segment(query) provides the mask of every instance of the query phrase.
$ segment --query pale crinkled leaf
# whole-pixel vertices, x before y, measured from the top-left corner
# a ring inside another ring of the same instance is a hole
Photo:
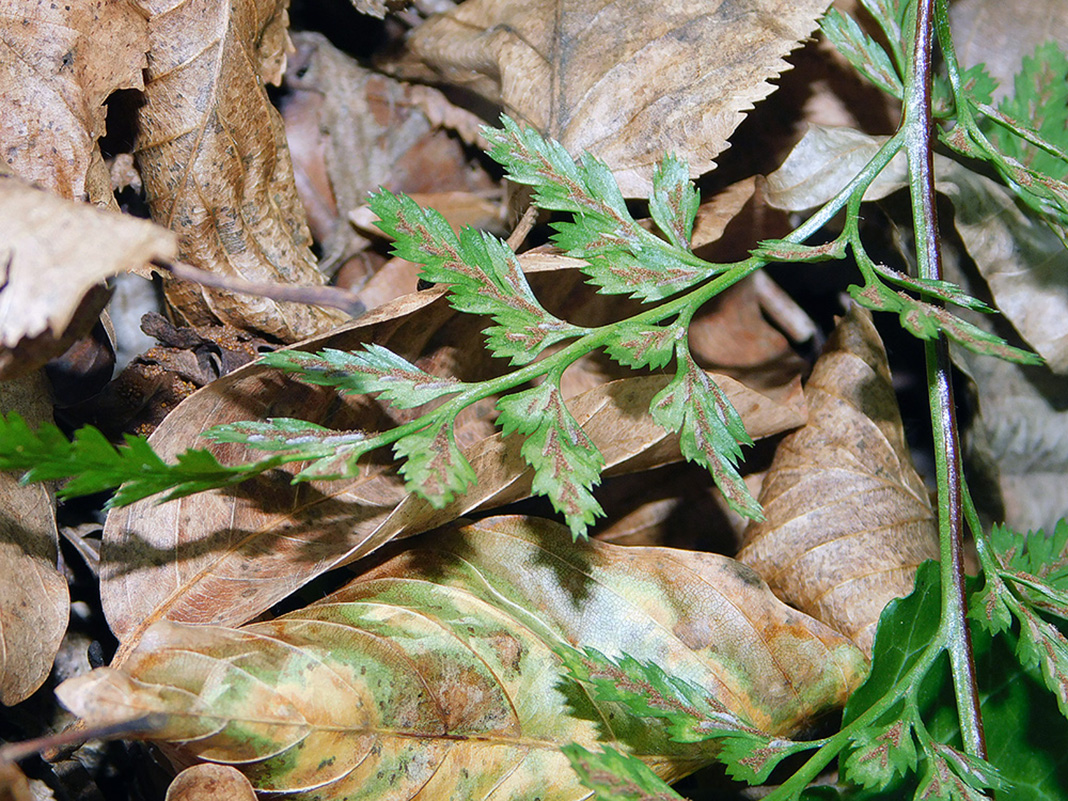
[[[172,233],[146,221],[63,199],[11,177],[0,177],[0,370],[0,378],[8,378],[34,370],[67,349],[74,340],[88,332],[108,297],[99,286],[103,280],[127,271],[143,269],[153,259],[174,259],[178,246]],[[83,304],[89,304],[89,315],[82,313]]]
[[[505,517],[436,532],[322,601],[281,617],[240,629],[160,623],[149,630],[119,668],[104,668],[61,687],[63,702],[91,720],[164,712],[166,723],[153,737],[178,740],[185,755],[238,764],[259,791],[307,791],[380,801],[411,798],[417,790],[427,799],[485,798],[493,789],[504,796],[574,801],[588,796],[559,747],[575,742],[590,750],[603,742],[639,757],[668,782],[714,759],[708,746],[672,742],[662,727],[627,718],[615,704],[595,702],[568,678],[556,649],[571,642],[610,655],[632,654],[697,687],[755,727],[778,733],[789,733],[842,702],[866,672],[863,656],[847,639],[779,602],[753,573],[727,557],[706,553],[573,542],[565,527],[536,519]]]
[[[450,81],[476,91],[501,104],[506,112],[560,141],[574,155],[588,150],[609,164],[627,197],[648,197],[655,164],[661,153],[673,152],[690,164],[691,178],[707,172],[748,109],[773,91],[768,81],[788,67],[782,58],[810,34],[827,1],[747,0],[743,3],[701,3],[688,0],[595,3],[588,0],[473,0],[423,24],[408,42],[414,53]]]
[[[264,82],[279,82],[288,46],[286,0],[257,3],[227,0],[205,4],[194,0],[146,0],[139,5],[147,17],[151,57],[146,73],[145,104],[138,109],[137,159],[154,220],[174,230],[179,239],[182,259],[204,270],[251,281],[313,285],[325,282],[310,250],[311,238],[296,190],[283,125],[264,88]],[[192,324],[222,321],[291,342],[325,331],[348,318],[339,311],[206,288],[189,282],[171,281],[166,287],[168,301]]]
[[[805,388],[810,412],[807,425],[782,440],[759,494],[767,519],[749,524],[739,559],[759,572],[783,598],[850,636],[869,654],[880,613],[890,600],[910,592],[918,564],[939,556],[936,521],[923,484],[911,463],[882,344],[867,312],[855,306],[834,331]]]

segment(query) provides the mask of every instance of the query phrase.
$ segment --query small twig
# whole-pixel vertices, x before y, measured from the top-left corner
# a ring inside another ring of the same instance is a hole
[[[527,209],[511,234],[506,241],[511,250],[516,251],[526,238],[533,227],[538,215],[538,210],[532,203]]]
[[[947,643],[964,747],[968,753],[985,758],[986,751],[965,602],[962,533],[962,482],[960,448],[948,345],[944,334],[937,341],[925,343],[925,350],[937,471],[941,565],[943,625],[947,627]],[[935,0],[920,0],[917,5],[914,45],[906,87],[905,128],[919,276],[928,280],[940,280],[942,276],[940,242],[935,203],[931,104],[934,13]]]
[[[159,713],[150,713],[134,720],[96,726],[86,726],[80,721],[73,726],[59,733],[24,741],[10,743],[0,746],[0,764],[7,762],[15,762],[35,754],[53,751],[70,745],[80,745],[90,740],[126,739],[133,735],[147,733],[161,728],[165,721],[166,715]]]
[[[367,310],[356,294],[342,288],[331,286],[306,286],[267,282],[255,282],[205,271],[182,262],[167,262],[153,261],[153,265],[179,279],[218,289],[266,298],[277,301],[325,307],[337,308],[355,317]]]
[[[754,274],[751,279],[754,291],[762,309],[786,334],[794,343],[801,343],[816,339],[820,333],[819,328],[809,315],[776,283],[763,270]]]

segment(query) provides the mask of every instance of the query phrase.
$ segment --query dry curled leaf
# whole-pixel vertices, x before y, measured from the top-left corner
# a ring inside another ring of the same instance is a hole
[[[66,579],[57,571],[58,539],[54,502],[51,492],[41,484],[20,486],[16,474],[0,471],[0,577],[0,679],[0,704],[11,705],[28,698],[47,678],[66,628],[69,610],[69,597]],[[45,378],[38,372],[20,379],[0,383],[0,408],[7,412],[16,411],[34,425],[51,419],[51,405]]]
[[[939,558],[936,523],[923,483],[912,467],[881,341],[867,311],[855,306],[839,323],[805,388],[809,412],[808,424],[782,440],[759,494],[767,519],[749,525],[739,560],[756,570],[783,599],[853,638],[870,655],[877,619],[888,601],[911,592],[916,567],[925,560]]]
[[[86,193],[86,180],[92,164],[100,159],[96,140],[105,133],[106,98],[118,88],[142,88],[142,74],[148,42],[144,17],[130,0],[72,0],[62,3],[37,0],[4,3],[0,38],[5,54],[0,60],[0,139],[6,163],[21,177],[68,199],[82,199]]]
[[[447,80],[499,102],[508,114],[560,141],[573,154],[588,150],[609,163],[627,196],[648,196],[655,162],[666,151],[688,160],[693,177],[708,171],[749,108],[773,91],[767,81],[788,68],[783,58],[808,35],[829,3],[825,0],[752,0],[708,3],[697,0],[592,2],[583,0],[470,0],[449,13],[430,19],[416,30],[409,42],[412,52]]]
[[[201,269],[255,282],[278,282],[306,285],[324,283],[310,250],[311,239],[296,191],[281,118],[267,97],[263,83],[280,81],[288,42],[286,0],[257,3],[235,0],[205,4],[190,0],[145,0],[151,51],[145,89],[145,104],[137,111],[140,129],[136,155],[154,219],[178,233],[182,259]],[[216,290],[185,282],[168,282],[167,299],[190,325],[223,322],[290,342],[328,330],[348,317],[339,311]]]
[[[297,612],[239,629],[159,623],[150,628],[120,670],[105,668],[61,686],[58,694],[66,705],[93,722],[162,711],[166,719],[159,738],[179,740],[186,755],[238,764],[258,791],[311,792],[320,799],[427,799],[540,798],[544,801],[575,801],[588,797],[559,747],[573,741],[589,746],[605,741],[637,754],[665,779],[674,780],[715,758],[708,743],[680,743],[670,738],[662,723],[630,725],[618,706],[597,701],[569,679],[560,654],[575,646],[652,662],[677,678],[693,683],[746,724],[778,735],[791,733],[844,700],[867,671],[863,656],[844,636],[778,601],[754,572],[727,557],[697,552],[573,542],[566,527],[524,517],[501,517],[432,533],[334,594]]]
[[[365,204],[370,193],[381,188],[409,194],[453,190],[493,190],[497,185],[484,170],[469,161],[460,142],[440,126],[444,122],[458,123],[471,114],[451,105],[437,89],[406,84],[362,67],[355,59],[334,47],[324,35],[306,32],[293,35],[297,50],[288,67],[285,82],[288,92],[282,107],[286,133],[293,156],[300,198],[308,209],[312,232],[323,245],[322,270],[332,272],[347,258],[370,243],[351,226],[348,213]],[[469,130],[476,126],[469,119],[465,127]]]
[[[516,438],[502,438],[493,432],[494,404],[489,398],[460,414],[456,435],[478,475],[478,485],[440,511],[405,491],[387,453],[373,454],[356,480],[289,486],[290,474],[279,470],[245,484],[235,493],[210,492],[159,505],[149,501],[111,512],[106,526],[102,558],[102,597],[109,623],[122,641],[131,640],[136,631],[158,619],[236,624],[246,621],[331,567],[350,562],[397,536],[418,533],[475,509],[495,506],[529,495],[530,478]],[[191,446],[203,447],[198,434],[212,425],[270,417],[298,417],[339,429],[377,429],[406,421],[417,412],[389,410],[367,396],[349,396],[340,401],[332,390],[289,381],[276,372],[254,365],[218,380],[182,403],[153,435],[152,444],[166,459]],[[405,297],[366,315],[356,324],[301,347],[351,350],[368,341],[387,347],[432,373],[482,381],[505,368],[480,347],[485,320],[452,312],[441,289]],[[647,376],[602,385],[568,403],[614,470],[639,469],[679,459],[677,444],[643,413],[668,376]],[[755,438],[797,426],[805,419],[799,391],[772,400],[726,377],[720,383]],[[577,270],[559,269],[529,276],[536,292],[553,308],[584,286]],[[219,447],[220,459],[240,460],[245,452],[232,445]]]
[[[173,234],[141,219],[62,199],[10,177],[0,177],[0,379],[27,372],[65,351],[70,344],[93,326],[107,297],[99,282],[119,273],[140,268],[154,259],[174,259],[177,248]]]
[[[248,779],[238,770],[232,766],[213,763],[200,763],[187,768],[177,775],[167,789],[165,801],[256,801],[256,795]]]

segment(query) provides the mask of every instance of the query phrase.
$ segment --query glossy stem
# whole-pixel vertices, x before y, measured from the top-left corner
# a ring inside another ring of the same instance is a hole
[[[963,744],[967,753],[985,758],[986,750],[976,684],[971,641],[967,624],[962,551],[962,523],[963,509],[960,446],[947,340],[941,333],[937,340],[924,343],[937,473],[942,598],[942,624],[951,667]],[[904,126],[919,277],[925,280],[942,280],[940,241],[935,201],[931,99],[934,18],[936,0],[918,0],[916,8],[915,33],[906,84]]]

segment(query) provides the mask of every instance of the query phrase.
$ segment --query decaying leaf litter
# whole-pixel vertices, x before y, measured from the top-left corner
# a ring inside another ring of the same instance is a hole
[[[675,778],[713,760],[714,749],[681,748],[663,734],[614,729],[604,709],[585,719],[555,683],[569,646],[647,659],[698,685],[741,726],[791,734],[843,698],[862,679],[874,618],[889,599],[907,592],[918,560],[938,553],[925,489],[912,470],[877,333],[854,311],[801,394],[803,365],[780,330],[801,346],[814,325],[789,297],[764,280],[717,299],[690,332],[693,355],[725,391],[754,439],[810,424],[781,442],[760,494],[768,518],[745,533],[741,563],[690,552],[575,544],[539,519],[502,518],[438,529],[468,514],[482,515],[530,495],[531,479],[515,438],[494,433],[492,399],[466,409],[455,429],[479,483],[440,509],[407,492],[388,456],[371,460],[357,480],[292,485],[276,471],[246,484],[159,505],[146,501],[110,513],[99,541],[102,611],[120,649],[113,668],[65,686],[66,705],[102,722],[166,708],[160,739],[198,740],[194,753],[243,763],[258,789],[303,789],[317,797],[409,797],[421,788],[433,798],[544,790],[545,776],[564,776],[545,798],[585,795],[558,746],[607,742],[641,754],[662,777]],[[107,20],[122,45],[106,56],[19,41],[54,82],[11,78],[43,108],[76,108],[74,129],[38,122],[62,147],[44,139],[8,160],[15,175],[66,197],[115,205],[98,147],[104,99],[116,88],[141,86],[137,73],[148,54],[134,148],[152,218],[167,229],[126,229],[129,216],[95,221],[130,251],[88,273],[75,251],[38,252],[33,214],[54,219],[45,199],[21,201],[30,222],[9,215],[4,223],[32,244],[8,248],[16,280],[0,289],[5,315],[4,366],[30,375],[89,326],[98,311],[88,293],[100,277],[178,259],[227,278],[316,285],[327,281],[310,248],[313,230],[326,268],[370,310],[351,323],[338,311],[165,280],[167,307],[202,376],[223,373],[220,323],[254,336],[264,350],[310,336],[304,350],[386,345],[431,373],[475,382],[501,373],[503,365],[480,348],[482,321],[450,310],[441,288],[416,292],[417,271],[367,228],[361,197],[376,186],[429,196],[450,221],[507,233],[508,197],[490,165],[476,155],[478,117],[438,89],[463,88],[578,151],[589,149],[607,159],[628,196],[648,195],[654,163],[668,150],[686,157],[695,178],[748,146],[753,126],[722,151],[749,107],[770,93],[787,55],[810,35],[825,4],[761,4],[744,30],[691,3],[658,6],[656,25],[633,3],[594,12],[584,5],[469,3],[425,22],[417,5],[387,23],[412,28],[401,47],[368,72],[316,34],[303,34],[281,101],[285,125],[263,89],[285,73],[287,10],[283,4],[222,3],[206,16],[193,4],[142,8],[114,1],[76,19]],[[251,365],[209,383],[171,412],[166,404],[146,418],[161,423],[151,442],[165,458],[200,444],[199,433],[214,424],[288,415],[347,429],[400,425],[417,414],[285,378]],[[24,508],[4,512],[12,573],[38,569],[48,590],[0,599],[6,659],[1,665],[5,703],[20,701],[45,679],[67,607],[48,526],[52,497],[32,486]],[[668,376],[636,376],[603,359],[585,358],[565,372],[562,394],[613,472],[664,471],[681,458],[677,441],[641,415]],[[760,239],[782,236],[790,227],[751,180],[728,186],[710,174],[692,243],[713,262],[738,258]],[[541,247],[520,258],[540,301],[560,318],[599,326],[632,312],[584,286],[573,261]],[[1011,291],[1025,308],[1034,287],[997,283],[1011,261],[986,253],[975,237],[998,236],[965,195],[1006,202],[966,171],[949,196],[960,205],[957,229],[999,306]],[[731,582],[777,610],[739,636],[712,623],[756,601],[696,599]],[[654,545],[678,543],[691,504],[650,501],[641,536]],[[308,607],[287,597],[327,571],[345,564],[363,574],[353,586]],[[447,595],[492,634],[437,634],[445,618],[427,614],[426,591]],[[803,704],[748,696],[745,686],[771,687],[768,664],[787,664]],[[743,527],[725,507],[696,546],[737,550]],[[818,513],[832,523],[809,550],[818,566],[790,564],[792,531],[808,542]],[[393,539],[432,530],[377,568],[357,560]],[[899,579],[861,591],[872,567],[863,536],[892,559],[878,569]],[[747,652],[788,642],[784,655],[726,662],[718,637]],[[1022,336],[1046,356],[1042,316],[1010,316]],[[757,161],[767,173],[783,158],[796,117],[760,143],[783,148]],[[34,294],[33,271],[53,270],[74,298]],[[386,679],[376,689],[344,674],[371,653]],[[993,415],[975,428],[990,463],[1004,455]],[[176,355],[126,387],[194,372]],[[185,798],[222,779],[186,772],[167,795]],[[1008,461],[999,486],[1005,508],[1021,504],[1006,476],[1030,476],[1030,466]],[[887,512],[842,522],[877,507],[866,471],[890,486]],[[68,423],[111,415],[113,399],[66,412]],[[611,582],[591,574],[588,560],[633,563]],[[70,796],[58,759],[32,770]],[[783,114],[798,110],[797,98],[774,96],[755,113]],[[561,587],[573,594],[561,607],[584,621],[575,630],[552,611]],[[783,598],[833,629],[778,603],[745,564],[753,565]],[[859,504],[808,508],[814,488]],[[192,642],[205,664],[158,661]],[[579,569],[572,580],[544,564],[542,551]],[[692,592],[673,566],[691,562],[701,577]],[[235,444],[215,449],[225,463],[249,455]],[[415,690],[400,682],[402,642],[412,643],[405,663]],[[522,545],[476,545],[502,530]],[[794,625],[819,634],[794,642],[780,630]],[[794,202],[771,198],[780,208],[811,208],[812,195]],[[274,745],[249,746],[248,724]],[[231,651],[226,644],[256,640],[264,649]],[[842,67],[809,46],[828,74]],[[828,106],[811,105],[806,121],[821,122]],[[336,639],[341,618],[359,644]],[[216,697],[226,686],[234,705],[221,712]],[[905,537],[900,548],[878,534],[885,528]],[[627,623],[637,634],[597,639]],[[56,20],[26,12],[25,18],[47,29]],[[68,538],[93,551],[92,540],[71,529]],[[41,733],[15,724],[5,738]],[[1001,227],[1021,226],[1011,212],[999,216]],[[14,612],[31,606],[45,626]],[[620,524],[609,506],[604,536]],[[839,656],[810,654],[818,641]],[[340,692],[349,707],[324,708]],[[33,193],[6,177],[4,190]],[[179,686],[186,706],[165,700]],[[484,675],[466,677],[465,660]],[[267,721],[255,710],[273,703]]]

